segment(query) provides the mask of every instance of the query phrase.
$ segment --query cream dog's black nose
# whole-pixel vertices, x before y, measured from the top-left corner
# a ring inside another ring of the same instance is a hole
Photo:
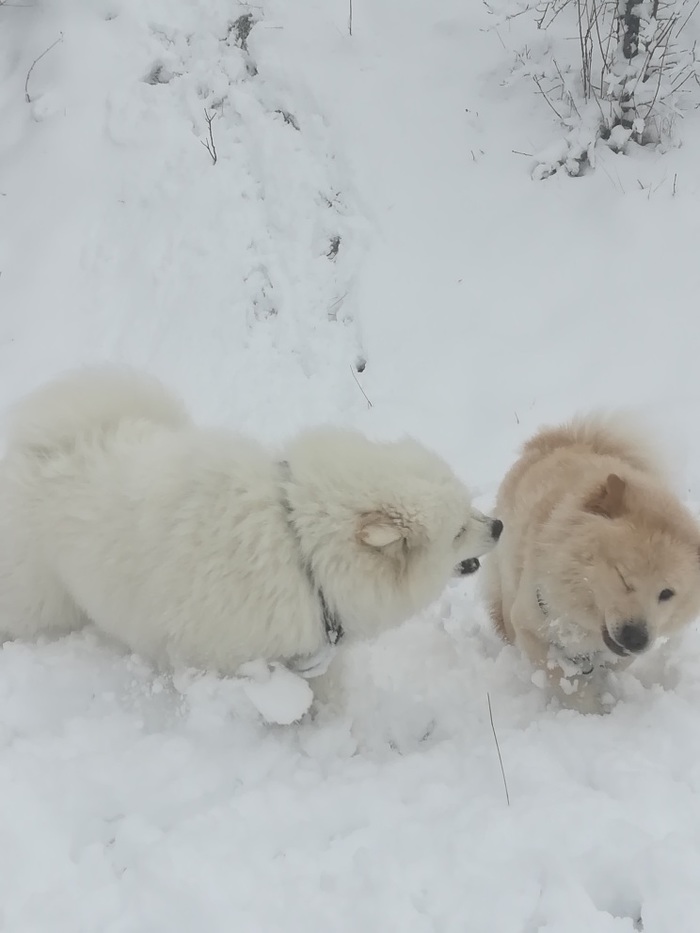
[[[503,530],[503,522],[497,519],[493,519],[491,523],[491,532],[492,538],[496,541],[498,540]]]
[[[646,622],[639,620],[632,620],[624,622],[616,636],[616,641],[629,652],[637,653],[642,651],[649,645],[649,636]]]

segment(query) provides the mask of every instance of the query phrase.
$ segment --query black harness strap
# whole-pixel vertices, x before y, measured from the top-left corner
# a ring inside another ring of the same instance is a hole
[[[344,630],[339,614],[329,606],[322,588],[317,582],[311,564],[304,557],[299,533],[293,518],[293,510],[286,494],[282,491],[282,504],[287,514],[287,522],[296,540],[302,566],[312,589],[315,593],[319,603],[322,620],[327,640],[331,646],[337,645],[344,636]],[[280,466],[286,480],[291,480],[291,475],[289,465],[287,461],[281,461]]]
[[[331,645],[336,646],[344,635],[344,630],[339,615],[328,606],[323,591],[321,587],[316,587],[317,594],[321,608],[323,622],[327,639]],[[315,582],[311,574],[310,579],[313,586]]]

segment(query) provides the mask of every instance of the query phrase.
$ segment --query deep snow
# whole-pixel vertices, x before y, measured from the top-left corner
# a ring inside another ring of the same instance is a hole
[[[595,406],[628,405],[651,415],[676,446],[678,474],[689,502],[700,499],[700,437],[695,430],[700,315],[696,314],[700,119],[690,108],[680,128],[684,146],[670,151],[601,152],[595,173],[532,182],[530,157],[558,140],[556,118],[528,84],[510,81],[519,17],[498,27],[478,1],[354,0],[352,38],[346,0],[266,0],[251,8],[221,0],[55,0],[0,6],[0,401],[3,405],[67,365],[109,357],[145,366],[177,387],[200,419],[244,428],[273,443],[305,424],[333,420],[383,437],[410,431],[446,456],[488,504],[519,443],[540,423]],[[243,684],[207,676],[164,677],[88,632],[47,645],[7,644],[0,652],[0,927],[6,933],[144,933],[346,931],[516,933],[694,933],[700,857],[700,637],[696,629],[620,678],[617,707],[604,719],[558,710],[532,682],[530,667],[489,630],[471,580],[455,582],[424,616],[344,655],[345,706],[322,705],[316,718],[288,728],[262,725]],[[512,803],[507,806],[488,711],[490,699]],[[256,21],[244,49],[232,24],[248,12]],[[212,113],[217,165],[205,151],[206,112]]]

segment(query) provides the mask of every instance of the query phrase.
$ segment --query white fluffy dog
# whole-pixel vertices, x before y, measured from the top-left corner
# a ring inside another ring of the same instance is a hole
[[[371,635],[412,615],[438,596],[456,568],[465,574],[479,567],[476,558],[492,549],[503,526],[472,508],[467,490],[442,460],[412,440],[376,444],[349,430],[311,430],[292,442],[279,460],[251,439],[193,425],[180,403],[150,376],[108,368],[75,372],[46,386],[19,403],[11,414],[6,455],[0,466],[0,633],[9,638],[70,631],[88,622],[160,666],[186,665],[230,674],[251,659],[280,660],[300,665],[343,635]]]

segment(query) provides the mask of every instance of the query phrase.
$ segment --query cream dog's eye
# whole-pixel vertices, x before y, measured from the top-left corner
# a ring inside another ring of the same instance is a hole
[[[667,601],[672,598],[675,594],[673,590],[668,588],[665,588],[659,593],[658,598],[659,601]]]

